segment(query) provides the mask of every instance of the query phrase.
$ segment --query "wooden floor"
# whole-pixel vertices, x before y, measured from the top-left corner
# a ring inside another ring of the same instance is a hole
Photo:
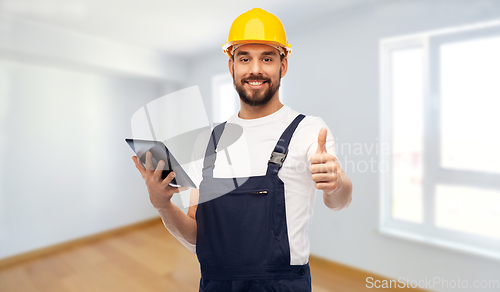
[[[137,291],[145,292],[154,291],[197,291],[200,277],[199,266],[196,256],[180,244],[164,227],[160,221],[121,234],[76,246],[44,256],[8,265],[0,268],[0,292],[36,292],[40,291],[61,292],[118,292]],[[316,257],[311,257],[310,261],[314,292],[361,291],[374,290],[366,288],[366,277],[370,276],[376,279],[383,279],[372,274],[329,262]]]

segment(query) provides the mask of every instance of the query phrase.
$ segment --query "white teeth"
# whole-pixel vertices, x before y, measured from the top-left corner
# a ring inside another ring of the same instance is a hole
[[[264,82],[247,82],[251,85],[257,86],[262,84]]]

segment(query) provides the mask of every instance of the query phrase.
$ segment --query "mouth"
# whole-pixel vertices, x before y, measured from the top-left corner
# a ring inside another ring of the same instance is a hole
[[[262,80],[256,81],[258,80],[249,80],[244,82],[252,89],[258,89],[263,88],[267,81]]]

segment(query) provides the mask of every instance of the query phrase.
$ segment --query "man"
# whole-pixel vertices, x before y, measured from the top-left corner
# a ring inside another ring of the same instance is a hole
[[[172,197],[179,189],[169,186],[174,174],[162,180],[161,173],[164,163],[159,163],[156,170],[152,170],[151,153],[147,154],[145,170],[134,155],[133,159],[145,180],[153,206],[158,210],[167,229],[187,247],[196,252],[201,268],[200,291],[295,291],[311,291],[311,279],[308,260],[309,256],[308,230],[317,189],[322,190],[324,204],[332,210],[341,210],[348,207],[352,198],[352,184],[341,168],[335,156],[334,143],[327,126],[320,118],[303,115],[282,104],[279,99],[280,79],[286,75],[291,47],[288,43],[283,26],[277,17],[261,9],[255,8],[239,16],[232,24],[228,40],[222,49],[229,56],[228,67],[240,99],[241,107],[239,113],[232,116],[227,122],[241,126],[245,143],[236,143],[223,150],[232,153],[231,164],[215,155],[218,143],[224,136],[226,123],[218,125],[213,131],[206,149],[204,165],[200,165],[194,180],[200,182],[199,189],[191,189],[191,199],[193,203],[186,214],[170,201]],[[234,186],[232,190],[228,190],[227,186]]]

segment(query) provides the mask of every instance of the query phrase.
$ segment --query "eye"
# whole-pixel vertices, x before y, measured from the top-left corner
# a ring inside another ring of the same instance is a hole
[[[240,61],[243,62],[247,62],[250,60],[247,58],[241,58]]]
[[[270,62],[273,60],[271,58],[267,58],[267,57],[262,60],[265,62]]]

